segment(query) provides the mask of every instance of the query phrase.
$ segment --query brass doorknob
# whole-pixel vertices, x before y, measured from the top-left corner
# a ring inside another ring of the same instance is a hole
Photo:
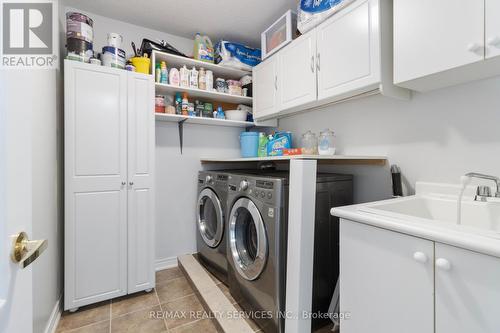
[[[30,241],[26,233],[22,232],[14,236],[12,248],[11,258],[15,263],[19,263],[22,269],[28,266],[37,259],[40,255],[47,248],[48,244],[48,240],[36,240]]]

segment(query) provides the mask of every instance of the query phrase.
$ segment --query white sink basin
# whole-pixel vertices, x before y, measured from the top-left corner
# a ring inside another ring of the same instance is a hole
[[[458,197],[454,198],[446,198],[431,194],[429,195],[419,195],[377,203],[360,207],[359,210],[370,213],[390,217],[407,220],[412,219],[424,220],[425,222],[440,223],[443,227],[450,226],[458,226],[458,210],[457,203]],[[482,202],[474,201],[468,197],[462,199],[461,216],[460,226],[463,226],[465,232],[469,228],[474,228],[478,231],[494,232],[490,235],[496,237],[500,231],[500,203]]]
[[[474,201],[474,195],[475,187],[468,187],[462,196],[460,224],[458,221],[458,194],[460,191],[460,186],[456,185],[449,185],[425,183],[417,183],[417,195],[407,197],[371,203],[359,206],[359,211],[397,219],[410,222],[420,222],[433,224],[438,227],[451,228],[457,231],[472,232],[477,232],[490,237],[500,238],[500,202],[486,202]]]
[[[337,208],[332,208],[332,215],[353,221],[356,221],[448,244],[457,246],[475,251],[500,257],[500,202],[486,202],[474,201],[476,186],[466,187],[462,198],[460,224],[458,220],[458,201],[461,185],[438,184],[418,182],[416,186],[416,194],[412,196],[387,200]]]

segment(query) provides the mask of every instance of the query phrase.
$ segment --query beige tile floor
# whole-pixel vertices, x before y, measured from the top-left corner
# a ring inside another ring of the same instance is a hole
[[[150,293],[141,292],[100,303],[83,307],[74,313],[64,312],[57,328],[56,333],[157,333],[215,333],[220,332],[214,321],[210,319],[208,313],[204,311],[203,306],[188,281],[178,267],[156,272],[156,288]],[[241,309],[229,293],[229,289],[222,283],[209,273],[218,287],[237,309]],[[255,332],[261,332],[258,326],[250,319],[245,319]],[[162,313],[177,313],[179,316],[162,316]],[[325,327],[320,331],[326,333],[331,331]]]
[[[215,333],[219,332],[215,324],[208,316],[187,280],[178,267],[157,272],[156,277],[157,281],[156,288],[150,293],[142,292],[80,308],[76,313],[64,312],[62,316],[56,331],[58,333],[66,332],[70,333],[111,333],[191,333],[199,332],[208,333]],[[178,313],[178,316],[162,316],[162,311],[169,313]]]

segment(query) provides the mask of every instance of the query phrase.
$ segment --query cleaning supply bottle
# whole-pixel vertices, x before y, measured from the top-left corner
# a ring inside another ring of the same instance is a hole
[[[218,106],[217,111],[217,117],[215,118],[220,119],[225,119],[225,114],[221,106]]]
[[[189,87],[192,88],[197,89],[198,87],[198,72],[195,67],[194,65],[190,72],[190,74]]]
[[[182,97],[180,92],[177,92],[175,95],[175,113],[179,115],[183,114],[182,113]]]
[[[180,84],[180,81],[179,70],[175,68],[171,68],[169,74],[169,81],[170,85],[177,86],[181,85]]]
[[[199,71],[199,77],[198,84],[198,88],[202,90],[207,90],[206,83],[206,73],[204,68],[202,66]]]
[[[161,62],[161,66],[160,83],[168,84],[168,74],[167,65],[165,61],[163,61]]]
[[[200,33],[196,33],[194,41],[194,59],[210,63],[214,63],[214,49],[213,44],[208,36],[201,36]]]
[[[188,113],[189,107],[188,94],[184,92],[182,102],[181,108],[182,106],[182,115],[188,116],[189,112]]]
[[[268,138],[266,134],[260,131],[259,136],[258,157],[266,157],[267,155],[267,148]]]
[[[188,69],[187,68],[185,64],[180,70],[180,86],[188,88],[189,87],[190,79],[190,70]]]
[[[161,81],[161,67],[160,63],[157,63],[155,67],[155,82],[160,83]]]
[[[206,90],[211,91],[213,90],[214,83],[213,78],[213,73],[211,70],[207,70],[205,76],[205,80]]]

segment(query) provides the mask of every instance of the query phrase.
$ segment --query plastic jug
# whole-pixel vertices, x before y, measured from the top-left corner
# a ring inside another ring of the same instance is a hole
[[[194,59],[210,63],[214,63],[214,48],[212,42],[208,36],[201,36],[198,32],[195,37],[194,44],[194,51],[193,55]]]

